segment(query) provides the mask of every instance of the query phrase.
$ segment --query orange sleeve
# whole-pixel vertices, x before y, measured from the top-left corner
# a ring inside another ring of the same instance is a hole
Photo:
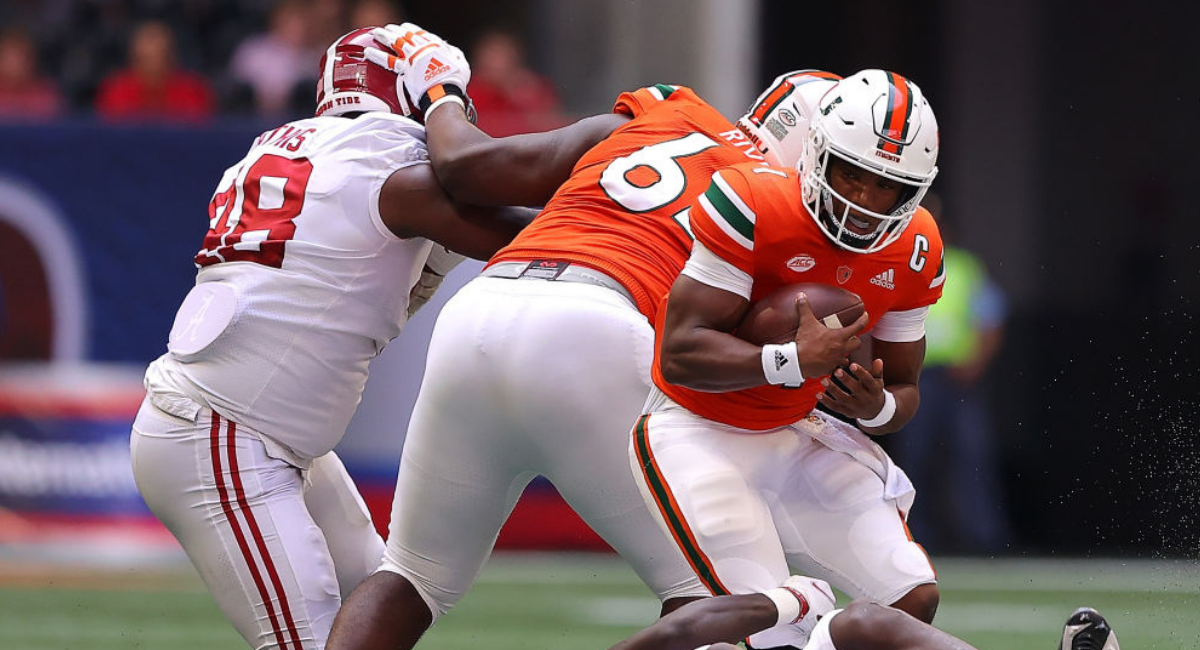
[[[944,260],[944,248],[939,229],[931,214],[924,208],[919,208],[910,226],[915,230],[913,243],[914,251],[913,261],[917,259],[918,254],[925,260],[919,274],[924,282],[919,285],[914,285],[911,294],[906,300],[906,309],[911,309],[931,305],[939,300],[942,294],[946,275]]]
[[[665,101],[678,91],[682,87],[664,84],[654,85],[623,93],[619,96],[614,105],[612,112],[636,117],[648,111],[651,107],[660,102]]]
[[[715,254],[747,274],[753,274],[755,212],[752,208],[753,202],[745,197],[752,197],[752,188],[746,174],[736,167],[714,172],[708,189],[695,200],[688,211],[695,238]]]

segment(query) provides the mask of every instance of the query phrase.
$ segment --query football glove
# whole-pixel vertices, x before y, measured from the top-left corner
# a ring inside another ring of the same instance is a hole
[[[374,28],[371,33],[375,40],[391,50],[392,54],[373,48],[365,50],[368,60],[398,73],[408,94],[416,103],[423,117],[444,101],[459,101],[470,117],[473,113],[466,91],[471,73],[469,64],[460,49],[450,44],[443,39],[411,23]]]
[[[434,244],[420,277],[410,292],[407,314],[410,320],[418,311],[434,294],[448,273],[466,258],[462,255],[454,252],[441,245]]]

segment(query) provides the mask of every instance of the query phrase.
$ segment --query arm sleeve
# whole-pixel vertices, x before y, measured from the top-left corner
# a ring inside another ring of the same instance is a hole
[[[872,336],[879,340],[891,342],[910,342],[917,341],[925,336],[925,321],[929,310],[927,306],[908,310],[898,311],[890,311],[881,316],[871,332]]]
[[[691,256],[683,269],[682,274],[707,285],[733,293],[749,300],[753,283],[752,277],[748,274],[709,250],[700,241],[696,241],[693,245]]]

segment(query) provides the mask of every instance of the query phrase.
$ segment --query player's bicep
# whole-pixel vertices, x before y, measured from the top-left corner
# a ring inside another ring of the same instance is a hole
[[[733,331],[749,308],[748,299],[736,293],[719,288],[685,275],[680,275],[673,285],[668,298],[664,335],[673,339],[685,338],[699,330]]]
[[[487,259],[512,239],[536,215],[536,211],[522,208],[497,208],[473,206],[456,201],[447,194],[438,182],[430,165],[410,165],[394,172],[384,183],[379,195],[379,214],[385,225],[396,235],[403,238],[424,237],[440,243],[452,250],[477,259]]]

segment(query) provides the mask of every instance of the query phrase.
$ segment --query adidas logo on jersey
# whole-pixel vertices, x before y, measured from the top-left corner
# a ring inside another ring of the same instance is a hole
[[[424,74],[424,80],[428,81],[436,76],[450,71],[451,67],[439,61],[436,57],[432,57]]]
[[[870,283],[889,290],[895,290],[894,277],[894,269],[888,269],[888,270],[880,273],[870,279]]]

